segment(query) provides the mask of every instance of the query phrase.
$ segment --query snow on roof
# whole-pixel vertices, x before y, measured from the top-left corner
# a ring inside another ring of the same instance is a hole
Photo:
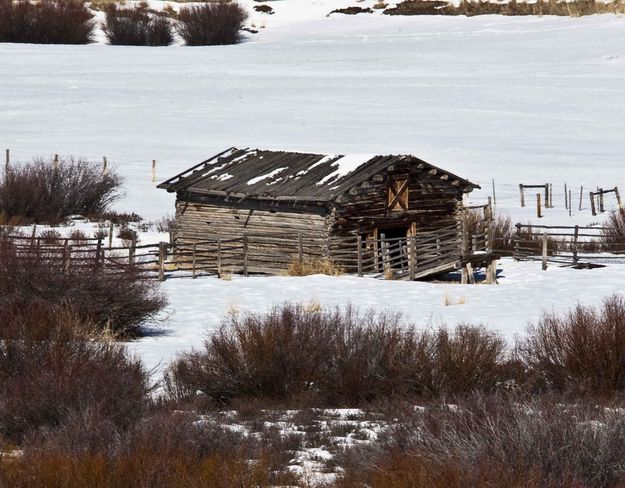
[[[281,167],[275,169],[270,172],[253,178],[247,181],[248,186],[249,185],[253,185],[265,179],[270,178],[283,171],[287,169],[287,167]]]
[[[344,156],[332,163],[332,166],[337,168],[333,172],[325,176],[316,184],[318,185],[329,184],[346,175],[354,171],[372,159],[377,155],[371,154],[352,154]]]

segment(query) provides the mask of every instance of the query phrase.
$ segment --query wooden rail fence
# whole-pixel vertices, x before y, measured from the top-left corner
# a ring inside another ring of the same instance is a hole
[[[544,270],[548,264],[567,265],[585,267],[607,264],[613,262],[625,262],[625,235],[622,230],[609,227],[525,225],[517,224],[513,257],[518,260],[540,260]]]

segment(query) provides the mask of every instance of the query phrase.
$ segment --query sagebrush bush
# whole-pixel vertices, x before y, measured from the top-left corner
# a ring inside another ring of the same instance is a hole
[[[173,43],[173,28],[168,17],[151,15],[146,5],[141,4],[137,7],[123,8],[113,4],[106,8],[106,20],[101,26],[110,45],[166,46]]]
[[[476,396],[454,405],[434,405],[421,409],[407,408],[393,416],[394,420],[376,442],[360,450],[355,450],[339,462],[345,467],[343,479],[336,485],[343,488],[360,486],[381,487],[406,487],[463,488],[469,486],[479,488],[529,487],[534,488],[584,487],[603,488],[622,486],[625,481],[625,464],[622,458],[622,446],[625,439],[625,417],[621,414],[601,407],[581,405],[566,405],[540,401],[520,402],[513,398]]]
[[[130,359],[123,346],[100,340],[93,341],[84,331],[92,327],[83,323],[84,319],[71,308],[32,303],[24,304],[31,309],[24,312],[19,320],[14,317],[9,327],[3,327],[0,343],[0,434],[14,442],[19,442],[28,434],[33,434],[43,428],[56,428],[73,416],[89,413],[100,415],[119,428],[126,428],[143,415],[148,398],[148,376],[139,360]]]
[[[605,300],[600,308],[596,308],[579,305],[566,314],[545,314],[538,323],[529,327],[524,338],[519,341],[518,348],[520,358],[535,374],[545,382],[545,387],[549,389],[608,394],[625,391],[625,299],[619,296],[613,296]]]
[[[540,16],[548,15],[578,17],[588,15],[625,12],[625,4],[619,1],[609,2],[603,2],[592,0],[574,0],[570,1],[548,0],[539,0],[535,2],[523,2],[515,0],[504,3],[495,3],[485,0],[462,0],[455,5],[446,1],[434,0],[406,0],[390,8],[386,9],[384,13],[390,15],[463,15],[467,16],[486,15],[523,16],[533,15]]]
[[[108,206],[119,196],[122,178],[114,172],[102,173],[101,169],[85,161],[72,159],[59,161],[58,163],[38,159],[29,163],[10,167],[0,175],[0,212],[5,220],[17,220],[20,224],[39,223],[47,223],[54,224],[62,222],[68,216],[77,214],[89,217],[96,217],[107,210]]]
[[[604,240],[604,250],[610,252],[621,253],[625,253],[625,210],[618,210],[611,213],[610,214],[606,222],[602,228],[602,232]]]
[[[480,328],[463,326],[450,333],[444,330],[420,332],[404,325],[395,317],[371,314],[360,315],[350,309],[346,311],[308,311],[304,307],[287,305],[264,315],[236,315],[206,340],[204,349],[185,354],[172,364],[166,376],[167,389],[172,397],[184,400],[202,398],[218,403],[228,403],[238,398],[259,398],[277,401],[292,401],[307,394],[321,404],[355,404],[390,397],[430,397],[444,394],[455,395],[478,389],[492,390],[504,374],[505,344],[499,337]]]
[[[191,46],[210,45],[222,45],[238,43],[241,39],[240,32],[247,17],[247,13],[238,3],[218,2],[182,8],[178,15],[177,31],[186,44]]]
[[[91,14],[82,0],[43,0],[36,2],[5,0],[0,0],[0,42],[51,44],[85,44],[91,42],[94,25]]]
[[[116,337],[135,337],[141,335],[145,324],[156,317],[165,305],[165,299],[159,292],[157,282],[144,279],[131,268],[112,269],[96,268],[92,258],[90,264],[65,268],[59,257],[37,249],[36,245],[20,244],[26,247],[18,251],[15,243],[7,239],[0,239],[0,333],[5,326],[13,321],[26,320],[32,309],[31,304],[37,301],[50,305],[65,304],[70,305],[78,316],[87,323],[92,323],[100,333],[105,331]]]

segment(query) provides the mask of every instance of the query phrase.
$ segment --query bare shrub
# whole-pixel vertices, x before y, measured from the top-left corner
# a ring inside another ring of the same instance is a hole
[[[139,223],[143,221],[143,218],[139,215],[133,212],[120,212],[116,211],[106,210],[106,211],[99,213],[97,217],[99,221],[106,221],[111,222],[115,225],[126,227],[131,223]]]
[[[625,211],[621,210],[611,212],[605,224],[602,228],[602,234],[604,242],[604,250],[611,252],[621,253],[625,253]]]
[[[238,3],[218,2],[196,6],[186,7],[180,10],[178,17],[179,22],[177,26],[178,34],[182,37],[186,44],[191,46],[237,44],[241,38],[240,32],[248,14]]]
[[[520,340],[517,347],[521,358],[545,383],[547,387],[557,390],[573,390],[578,392],[607,393],[619,392],[625,390],[625,314],[625,298],[614,296],[605,300],[601,308],[586,307],[579,305],[565,315],[547,314],[536,324],[529,327],[525,338]]]
[[[331,276],[338,276],[344,273],[343,269],[331,260],[326,258],[318,258],[320,259],[302,260],[304,261],[294,260],[289,265],[286,274],[290,276],[306,276],[318,274],[323,274]]]
[[[140,362],[129,358],[124,347],[109,342],[89,340],[85,333],[85,325],[82,318],[70,308],[65,308],[39,303],[35,308],[31,302],[28,309],[21,312],[21,316],[12,315],[10,325],[4,317],[0,345],[0,431],[6,438],[19,443],[26,434],[31,434],[42,428],[53,428],[62,424],[73,415],[81,415],[87,412],[96,412],[120,428],[126,427],[142,415],[147,402],[148,378]]]
[[[578,17],[588,15],[625,12],[625,7],[622,2],[600,2],[593,0],[575,0],[568,2],[563,2],[555,0],[539,0],[535,2],[520,2],[515,0],[505,3],[494,3],[482,0],[475,1],[471,0],[462,0],[456,5],[444,1],[432,0],[406,0],[393,7],[386,9],[384,13],[390,15],[463,15],[467,16],[486,15],[525,16],[531,15],[540,16],[548,15]]]
[[[519,403],[507,398],[477,396],[455,405],[433,405],[421,410],[405,409],[390,426],[375,445],[353,454],[344,464],[346,468],[340,487],[363,486],[380,487],[417,486],[458,488],[467,486],[478,487],[573,487],[582,486],[591,488],[623,486],[625,479],[625,464],[622,459],[622,444],[625,440],[625,416],[602,408],[579,405],[562,405],[540,402]]]
[[[6,218],[19,220],[22,224],[33,223],[60,223],[68,216],[78,214],[90,217],[98,217],[119,195],[119,189],[122,181],[121,177],[114,173],[102,174],[101,170],[85,161],[69,159],[55,163],[38,159],[26,164],[9,168],[0,176],[0,210]]]
[[[494,213],[492,220],[492,247],[494,251],[503,251],[510,252],[514,250],[515,227],[513,226],[509,216]],[[486,218],[483,211],[474,209],[467,210],[467,216],[466,223],[469,236],[484,235],[486,239],[487,231],[487,226],[490,225],[490,220]]]
[[[155,318],[165,304],[165,300],[159,292],[157,283],[143,279],[131,269],[110,270],[94,267],[94,260],[86,261],[92,265],[75,266],[65,269],[62,260],[49,251],[43,253],[32,247],[18,251],[14,243],[5,239],[0,239],[0,328],[16,314],[27,313],[32,303],[37,300],[50,304],[69,304],[84,322],[93,323],[99,331],[106,331],[118,337],[134,337],[142,334],[145,323]],[[62,254],[64,248],[60,247],[57,252]]]
[[[303,306],[287,306],[273,310],[266,315],[235,315],[205,341],[204,350],[185,354],[172,364],[166,375],[166,384],[170,396],[179,400],[198,400],[198,396],[210,402],[229,403],[238,398],[258,398],[281,402],[293,402],[305,397],[330,405],[369,402],[388,397],[428,397],[442,395],[461,395],[474,390],[492,391],[504,378],[505,343],[497,336],[482,329],[464,326],[451,333],[444,330],[419,332],[412,328],[403,326],[396,317],[372,314],[360,315],[350,309],[346,311],[307,311]]]
[[[44,0],[35,3],[22,1],[16,2],[12,0],[0,0],[0,42],[30,43],[45,44],[86,44],[91,42],[94,25],[92,15],[81,0]]]
[[[110,45],[166,46],[173,43],[173,28],[168,18],[161,16],[150,15],[147,4],[141,4],[137,7],[129,8],[122,8],[113,3],[105,9],[107,20],[101,25]]]

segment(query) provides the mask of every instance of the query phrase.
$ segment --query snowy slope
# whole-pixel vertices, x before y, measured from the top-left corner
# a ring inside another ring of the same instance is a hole
[[[338,153],[412,153],[483,185],[475,200],[490,194],[491,178],[495,178],[498,207],[513,213],[516,221],[530,219],[533,209],[519,210],[517,184],[552,182],[558,209],[547,212],[547,222],[569,220],[562,208],[564,182],[571,184],[575,195],[582,183],[585,188],[623,186],[625,141],[622,136],[625,108],[625,17],[595,16],[578,19],[566,18],[443,17],[325,16],[328,2],[301,17],[294,16],[302,2],[286,0],[273,3],[277,13],[266,18],[273,24],[238,46],[144,48],[140,47],[0,45],[0,61],[6,76],[0,77],[0,147],[10,147],[16,157],[55,153],[83,155],[97,160],[106,155],[127,178],[127,199],[119,204],[153,219],[173,210],[173,197],[155,189],[151,181],[150,160],[157,159],[160,180],[231,145]],[[587,209],[574,221],[593,222]],[[287,10],[281,21],[279,9]]]
[[[173,211],[173,197],[151,183],[151,160],[156,158],[159,181],[231,145],[337,154],[366,153],[410,153],[483,185],[471,198],[478,203],[491,194],[491,180],[496,180],[497,208],[519,221],[532,220],[533,206],[519,209],[518,184],[553,183],[556,208],[548,210],[544,223],[592,223],[588,202],[569,219],[563,207],[563,185],[568,182],[577,198],[580,184],[586,188],[620,186],[625,195],[625,18],[617,16],[574,18],[435,17],[325,16],[329,10],[352,2],[284,0],[270,3],[277,10],[275,16],[254,15],[250,21],[261,31],[238,46],[145,48],[137,47],[0,45],[0,148],[10,148],[14,157],[26,159],[34,155],[72,154],[98,160],[105,155],[126,178],[127,196],[117,206],[154,219]],[[275,278],[171,280],[163,284],[171,303],[163,333],[132,345],[151,366],[170,359],[175,352],[200,343],[203,332],[216,327],[228,309],[263,310],[284,300],[317,301],[327,306],[348,301],[360,307],[399,310],[418,325],[466,322],[483,323],[511,337],[545,310],[566,308],[577,302],[596,303],[604,296],[622,290],[625,266],[583,271],[551,268],[544,274],[536,263],[516,263],[506,260],[500,286],[468,286],[380,281],[350,277]]]

